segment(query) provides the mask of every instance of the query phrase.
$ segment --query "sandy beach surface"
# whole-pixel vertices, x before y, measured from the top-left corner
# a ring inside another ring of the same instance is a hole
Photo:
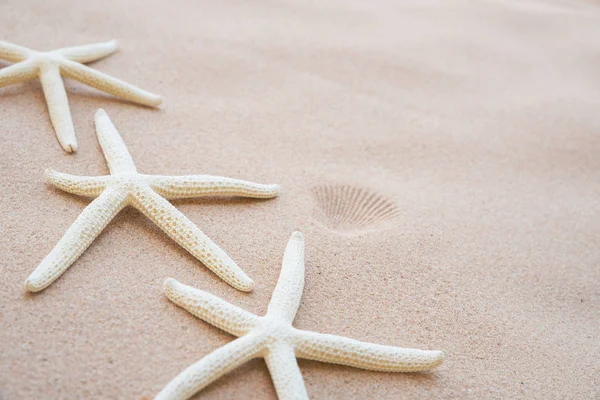
[[[253,313],[263,314],[279,275],[283,251],[292,231],[301,230],[306,236],[306,284],[295,327],[383,344],[445,351],[447,361],[433,373],[409,374],[382,373],[299,360],[308,392],[313,399],[410,398],[508,398],[599,399],[600,391],[600,6],[592,1],[232,1],[4,1],[0,3],[0,39],[41,51],[119,38],[120,52],[93,64],[94,68],[164,96],[165,103],[158,111],[121,101],[69,80],[66,84],[80,151],[70,156],[61,150],[52,129],[39,80],[0,89],[0,399],[150,399],[182,370],[233,338],[172,304],[163,294],[162,283],[168,276],[210,292]],[[228,286],[133,208],[122,211],[71,268],[43,293],[27,295],[22,284],[90,201],[55,189],[44,183],[45,168],[83,176],[109,173],[94,132],[93,114],[104,107],[122,134],[140,172],[155,174],[213,174],[282,185],[282,196],[273,200],[214,199],[174,201],[176,206],[230,255],[257,284],[249,295]],[[248,363],[204,389],[202,399],[275,398],[275,391],[262,358]]]

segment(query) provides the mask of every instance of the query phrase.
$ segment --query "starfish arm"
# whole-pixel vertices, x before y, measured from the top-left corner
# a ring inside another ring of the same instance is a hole
[[[164,288],[166,296],[173,302],[197,317],[235,336],[243,336],[255,327],[258,321],[258,317],[219,298],[206,292],[183,284],[174,279],[170,278],[164,282]]]
[[[302,358],[350,366],[369,370],[393,372],[413,372],[430,370],[438,366],[443,362],[444,356],[441,351],[429,351],[381,345],[363,342],[343,337],[307,331],[298,331],[295,347],[297,356]]]
[[[277,316],[283,318],[291,323],[294,318],[300,303],[304,285],[304,238],[301,232],[294,232],[291,237],[288,243],[284,254],[281,273],[269,305],[267,313],[268,316]]]
[[[24,60],[30,56],[33,52],[27,48],[9,43],[4,41],[0,41],[0,58],[12,62],[19,62]]]
[[[90,86],[118,97],[140,104],[148,106],[158,106],[162,101],[161,97],[141,89],[135,86],[75,62],[64,59],[61,62],[61,71],[68,77],[79,81]]]
[[[171,381],[167,385],[155,398],[155,400],[186,400],[205,387],[222,376],[248,361],[260,355],[264,348],[264,338],[260,336],[250,334],[237,339],[214,351],[186,369]]]
[[[32,79],[36,77],[38,73],[38,68],[34,62],[28,61],[23,61],[9,66],[0,70],[0,88],[13,84],[26,81]]]
[[[52,124],[54,127],[59,142],[65,151],[70,152],[76,151],[77,147],[77,143],[65,88],[61,78],[59,69],[55,66],[41,67],[40,74],[40,79],[47,104]]]
[[[32,292],[42,291],[59,277],[85,250],[112,219],[126,204],[127,193],[114,190],[109,188],[85,208],[54,248],[42,261],[26,281],[26,289]]]
[[[136,172],[136,168],[132,158],[124,142],[116,128],[106,113],[103,109],[98,109],[95,114],[95,121],[97,136],[109,168],[111,174],[115,174],[123,172]]]
[[[118,50],[118,43],[115,39],[110,41],[86,45],[70,47],[55,50],[55,52],[74,62],[85,63],[92,62],[103,58],[113,53]]]
[[[241,291],[252,291],[254,283],[236,264],[231,258],[187,218],[165,199],[161,197],[149,187],[139,186],[133,194],[134,198],[133,205],[143,213],[173,239],[227,283]]]
[[[265,356],[265,360],[270,373],[279,399],[282,400],[299,400],[304,399],[308,400],[308,396],[302,375],[297,362],[294,350],[291,346],[285,345],[276,345],[269,349],[269,353]]]
[[[89,197],[97,197],[105,190],[109,182],[110,178],[109,176],[90,177],[84,176],[77,176],[58,172],[48,168],[45,172],[47,182],[64,191],[78,195]]]
[[[204,175],[168,176],[145,175],[146,179],[154,190],[162,196],[169,199],[174,199],[200,197],[215,195],[220,196],[235,196],[255,198],[269,198],[276,197],[279,192],[279,185],[269,184],[261,184],[235,179],[223,177]]]

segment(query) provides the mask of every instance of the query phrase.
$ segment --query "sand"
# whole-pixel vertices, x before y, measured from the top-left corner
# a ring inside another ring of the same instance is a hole
[[[307,244],[305,293],[295,321],[296,327],[390,345],[445,350],[447,362],[429,374],[388,374],[305,361],[299,363],[311,398],[598,398],[600,394],[600,245],[600,8],[591,1],[425,1],[220,2],[172,1],[33,2],[11,0],[0,3],[1,39],[42,50],[120,38],[121,51],[93,67],[166,97],[163,108],[153,110],[117,100],[70,81],[67,86],[80,151],[66,155],[57,143],[38,81],[0,89],[0,399],[151,399],[175,374],[233,338],[171,304],[161,290],[167,276],[204,289],[254,313],[264,313],[279,273],[283,250],[292,230],[304,231]],[[25,294],[23,282],[89,202],[44,185],[44,169],[92,176],[108,172],[93,130],[93,113],[102,106],[119,129],[141,172],[160,174],[214,174],[283,185],[282,197],[271,201],[230,199],[178,201],[174,204],[229,253],[258,285],[251,295],[231,289],[133,208],[122,212],[62,277],[40,295]],[[254,360],[204,389],[203,398],[275,398],[275,392],[263,360]],[[340,225],[323,201],[335,202],[342,185],[391,201],[399,213],[375,223],[363,216],[355,224]]]

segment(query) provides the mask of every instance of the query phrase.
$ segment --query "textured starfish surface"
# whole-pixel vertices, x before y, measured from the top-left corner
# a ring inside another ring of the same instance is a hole
[[[295,232],[289,241],[284,254],[281,273],[265,317],[259,317],[222,300],[206,292],[184,285],[171,278],[165,281],[165,293],[170,300],[194,315],[239,338],[208,355],[188,368],[176,377],[156,396],[157,400],[187,399],[221,376],[253,358],[263,357],[271,374],[279,399],[307,399],[308,395],[296,359],[301,358],[344,365],[371,370],[393,372],[412,372],[429,370],[440,365],[444,357],[442,351],[426,351],[367,343],[343,337],[295,329],[292,323],[299,305],[304,285],[304,240],[301,232]]]
[[[229,178],[204,175],[173,176],[147,175],[138,173],[131,157],[122,139],[106,113],[100,109],[95,116],[97,135],[110,171],[110,175],[93,177],[68,175],[51,170],[46,170],[46,177],[51,184],[65,191],[79,195],[97,198],[87,206],[50,253],[43,260],[26,281],[26,289],[34,292],[42,290],[51,284],[76,260],[119,211],[128,205],[135,207],[150,219],[174,240],[229,284],[240,290],[249,291],[253,289],[254,283],[236,264],[231,258],[166,199],[201,197],[213,195],[224,196],[239,196],[257,198],[269,198],[278,196],[279,185],[265,185]]]
[[[65,151],[70,152],[76,151],[77,145],[72,119],[64,86],[61,75],[81,82],[97,89],[133,102],[149,106],[158,106],[162,101],[160,97],[103,73],[94,70],[82,64],[92,62],[108,56],[117,50],[118,45],[116,40],[107,42],[59,49],[47,52],[39,52],[2,41],[0,41],[0,58],[15,63],[10,66],[0,70],[0,88],[5,86],[39,77],[47,103],[51,120],[55,130],[58,140]]]

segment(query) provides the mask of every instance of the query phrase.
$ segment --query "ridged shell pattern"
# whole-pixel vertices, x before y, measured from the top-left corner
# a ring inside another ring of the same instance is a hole
[[[333,230],[346,233],[356,233],[371,229],[383,223],[399,216],[399,209],[394,203],[384,196],[372,191],[348,185],[338,185],[334,184],[317,186],[313,190],[320,211],[317,216],[325,226]]]

